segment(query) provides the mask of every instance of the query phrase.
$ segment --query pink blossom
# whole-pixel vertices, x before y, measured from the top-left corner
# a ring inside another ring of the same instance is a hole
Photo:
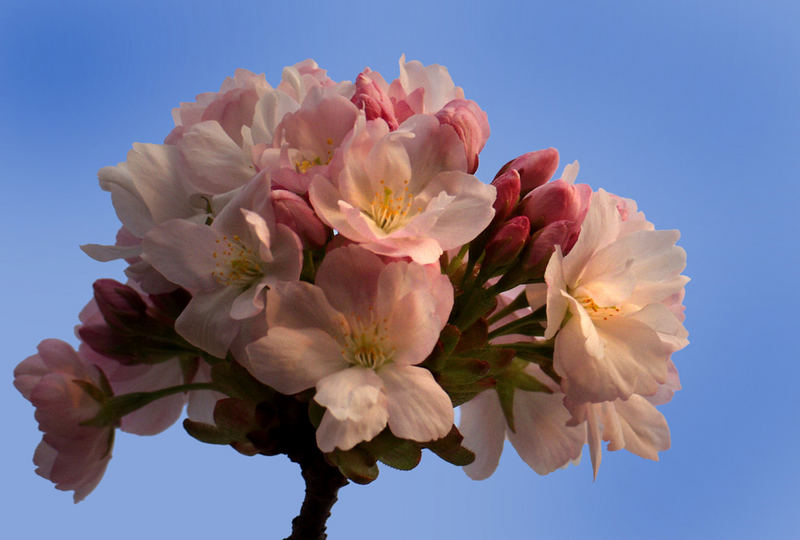
[[[214,121],[219,124],[227,135],[238,145],[242,145],[242,126],[251,126],[255,106],[261,96],[271,88],[264,78],[264,74],[256,75],[245,69],[237,69],[233,78],[229,77],[225,79],[219,92],[210,92],[198,95],[195,102],[182,102],[179,108],[173,109],[173,116],[176,126],[165,140],[165,144],[174,144],[180,140],[187,129],[198,123],[206,121]]]
[[[14,385],[36,408],[35,416],[44,435],[34,454],[34,462],[37,466],[36,472],[56,484],[57,490],[74,490],[74,501],[79,502],[95,488],[101,479],[110,460],[114,431],[113,426],[98,427],[80,425],[98,415],[101,406],[96,396],[90,394],[81,385],[89,385],[101,396],[109,394],[101,372],[79,355],[67,343],[49,338],[38,345],[38,354],[28,357],[16,367]]]
[[[297,111],[287,112],[275,128],[271,145],[266,143],[253,146],[253,158],[259,169],[269,171],[277,185],[300,194],[305,194],[314,175],[327,175],[328,165],[334,157],[334,153],[354,126],[358,112],[356,106],[343,96],[325,94],[322,88],[313,88]]]
[[[402,123],[415,114],[435,114],[443,108],[450,102],[457,99],[464,99],[463,89],[455,86],[446,67],[436,64],[424,66],[418,61],[414,60],[407,62],[403,54],[399,61],[399,77],[389,86],[389,95],[395,107],[395,115],[398,121]]]
[[[441,125],[432,116],[415,116],[395,132],[389,132],[388,126],[380,120],[367,122],[362,114],[352,133],[342,147],[342,165],[327,178],[317,174],[309,189],[310,200],[320,218],[339,233],[376,253],[393,257],[411,257],[415,262],[426,264],[437,260],[442,252],[470,241],[488,225],[494,213],[495,188],[466,173],[466,162],[461,143],[451,128]]]
[[[585,421],[594,477],[596,478],[601,460],[601,440],[608,441],[607,450],[612,451],[625,449],[643,458],[658,461],[658,452],[670,449],[670,433],[664,416],[644,397],[633,394],[626,400],[619,399],[607,402],[574,404],[567,398],[566,403],[573,416],[568,425],[580,425]]]
[[[627,400],[634,394],[653,395],[666,381],[670,355],[687,344],[686,332],[678,318],[665,306],[664,301],[679,292],[689,280],[680,274],[685,265],[685,252],[675,244],[680,234],[676,231],[637,230],[623,235],[624,225],[615,200],[604,190],[594,194],[578,240],[570,253],[564,256],[558,247],[549,262],[545,274],[546,284],[532,284],[527,287],[529,297],[540,296],[543,288],[547,291],[547,324],[545,339],[555,338],[554,369],[562,377],[561,386],[568,398],[575,403]]]
[[[275,223],[269,180],[264,174],[256,177],[227,204],[210,226],[183,220],[171,220],[151,230],[144,239],[142,257],[170,280],[182,286],[192,294],[192,299],[175,322],[175,329],[185,339],[194,345],[218,357],[224,357],[240,329],[240,321],[258,315],[264,308],[263,289],[279,280],[293,280],[299,277],[302,264],[302,243],[288,227]]]
[[[431,352],[448,317],[453,301],[453,290],[448,279],[436,268],[400,261],[386,264],[377,256],[357,245],[329,251],[317,273],[317,285],[301,282],[280,282],[267,292],[267,335],[248,345],[245,366],[257,379],[283,393],[292,394],[311,388],[316,388],[315,400],[327,409],[317,430],[317,443],[322,451],[347,450],[362,441],[370,440],[387,426],[396,436],[421,442],[441,438],[451,430],[453,419],[453,409],[449,398],[426,369],[416,366]]]

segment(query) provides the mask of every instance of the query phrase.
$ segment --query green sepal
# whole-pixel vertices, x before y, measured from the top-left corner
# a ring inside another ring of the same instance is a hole
[[[456,326],[447,323],[440,333],[440,342],[442,346],[442,352],[445,357],[451,355],[461,339],[462,335]]]
[[[210,424],[190,420],[187,418],[183,420],[183,427],[188,434],[199,441],[209,444],[228,445],[231,441],[229,434],[219,429],[215,426]]]
[[[219,391],[229,396],[256,402],[267,401],[274,395],[275,391],[257,380],[243,367],[233,360],[216,363],[212,366],[211,373],[212,380]]]
[[[347,451],[336,449],[332,452],[325,454],[326,458],[334,465],[338,467],[343,475],[354,482],[363,485],[371,483],[378,477],[379,471],[375,458],[368,452],[357,446]]]
[[[515,370],[509,377],[509,381],[517,388],[524,391],[533,392],[542,392],[550,394],[553,391],[533,376],[523,371],[519,370],[520,371]]]
[[[508,426],[512,432],[515,432],[515,428],[513,412],[513,403],[515,387],[513,383],[507,379],[502,380],[498,380],[495,389],[499,398],[500,404]]]
[[[452,464],[459,466],[464,466],[468,465],[474,461],[475,457],[474,453],[461,445],[463,437],[454,425],[450,432],[444,437],[434,441],[422,443],[422,446],[429,449],[442,459]]]
[[[552,349],[543,348],[525,347],[518,347],[517,344],[511,344],[507,346],[514,348],[517,358],[527,362],[537,364],[542,370],[546,374],[556,383],[560,384],[561,380],[560,376],[556,373],[553,366]]]
[[[105,403],[110,393],[105,392],[90,382],[73,378],[72,382],[80,388],[95,401],[101,404]]]
[[[401,470],[411,470],[417,466],[421,459],[421,449],[418,443],[394,436],[387,427],[378,435],[371,440],[365,443],[361,443],[361,446],[383,463],[393,468]]]
[[[484,377],[490,371],[490,364],[484,360],[476,358],[456,356],[453,356],[448,359],[446,366],[437,377],[438,382],[442,387],[457,386],[473,383]]]
[[[246,438],[246,434],[251,431],[260,427],[256,417],[255,405],[251,402],[245,400],[234,398],[224,398],[216,402],[213,413],[214,422],[219,429],[227,432],[232,436],[232,440],[241,440]]]
[[[488,324],[485,319],[479,318],[461,332],[459,340],[453,351],[455,353],[460,353],[478,348],[482,348],[486,346],[488,338]]]
[[[451,400],[453,407],[456,407],[469,401],[483,391],[494,387],[496,383],[495,379],[491,377],[487,377],[471,384],[448,387],[445,390]]]

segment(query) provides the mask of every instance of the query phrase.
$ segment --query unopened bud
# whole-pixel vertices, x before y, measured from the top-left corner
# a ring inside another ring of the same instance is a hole
[[[133,326],[140,325],[146,317],[147,306],[138,293],[133,288],[111,279],[98,279],[93,285],[95,301],[105,320],[111,327],[124,329]]]
[[[521,191],[523,195],[537,187],[547,182],[553,175],[558,167],[559,157],[558,151],[554,148],[548,148],[542,150],[526,153],[510,161],[504,165],[496,175],[497,177],[511,169],[515,169],[519,172],[521,180]]]
[[[488,272],[494,272],[511,264],[516,258],[522,250],[526,243],[530,232],[530,223],[527,217],[523,216],[518,216],[503,224],[488,243],[485,249],[485,257],[482,266]]]
[[[557,244],[562,247],[562,252],[566,253],[574,244],[580,231],[580,224],[576,230],[574,222],[564,220],[551,223],[538,231],[533,235],[522,258],[521,266],[525,274],[526,280],[538,279],[542,277]]]
[[[490,130],[487,115],[473,100],[455,99],[446,104],[436,115],[441,125],[451,125],[464,145],[467,159],[468,168],[467,172],[473,173],[477,170],[479,162],[479,153],[483,148],[490,134]]]
[[[520,176],[517,170],[511,169],[503,174],[495,178],[492,182],[496,189],[497,195],[493,207],[495,211],[495,215],[493,219],[493,223],[502,223],[513,211],[519,201],[520,189]]]
[[[586,214],[591,196],[591,188],[585,184],[569,184],[562,179],[539,186],[524,197],[520,204],[520,213],[526,216],[530,219],[533,230],[537,230],[552,223],[565,220],[573,222],[580,226]]]
[[[388,95],[388,85],[380,74],[365,67],[364,71],[357,76],[355,84],[355,93],[351,100],[358,108],[364,110],[367,120],[372,120],[378,118],[382,118],[389,126],[390,130],[394,130],[398,128],[399,123],[395,115],[394,107]]]
[[[322,222],[311,207],[303,198],[292,192],[280,189],[272,190],[272,196],[276,222],[287,226],[297,234],[306,248],[315,249],[325,245],[331,230]]]

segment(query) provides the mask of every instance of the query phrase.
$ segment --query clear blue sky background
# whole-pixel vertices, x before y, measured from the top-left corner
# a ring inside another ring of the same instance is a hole
[[[487,180],[508,159],[527,151],[555,145],[565,161],[581,160],[581,181],[636,199],[659,229],[680,228],[688,255],[687,327],[693,344],[674,356],[685,388],[663,410],[671,425],[673,446],[656,464],[624,452],[606,453],[596,483],[588,461],[543,478],[533,473],[508,447],[496,474],[486,482],[472,482],[458,469],[427,453],[417,470],[401,473],[384,467],[374,485],[345,487],[329,524],[330,539],[493,538],[751,539],[800,537],[799,331],[798,210],[800,167],[800,4],[792,1],[466,2],[238,2],[77,2],[24,0],[0,3],[0,226],[6,247],[0,250],[5,383],[0,386],[3,427],[0,467],[0,534],[5,538],[139,539],[144,538],[283,538],[303,496],[299,470],[285,458],[245,457],[228,448],[203,445],[186,436],[179,425],[154,438],[119,435],[109,469],[98,489],[79,505],[34,474],[30,457],[40,437],[29,404],[11,387],[11,369],[48,336],[75,342],[71,331],[97,277],[121,277],[121,265],[95,263],[78,250],[79,243],[111,241],[118,225],[107,194],[97,187],[96,170],[123,160],[132,142],[160,142],[171,127],[171,108],[201,92],[217,90],[223,78],[242,66],[278,82],[281,67],[312,56],[336,79],[352,79],[366,65],[393,79],[399,55],[447,66],[456,82],[488,112],[492,131],[478,175]]]

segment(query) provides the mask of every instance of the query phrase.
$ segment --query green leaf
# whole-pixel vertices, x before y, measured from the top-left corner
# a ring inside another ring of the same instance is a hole
[[[387,428],[370,441],[361,444],[365,449],[383,463],[396,469],[405,470],[410,470],[416,467],[419,463],[421,459],[421,449],[418,443],[394,436],[388,428]]]
[[[332,452],[325,455],[332,463],[338,467],[344,476],[356,483],[364,485],[370,483],[377,478],[379,471],[375,458],[368,452],[357,446],[352,449],[347,451],[336,449]]]
[[[473,462],[475,458],[474,453],[461,445],[463,437],[454,425],[450,432],[444,438],[422,444],[444,460],[458,466],[464,466]]]

